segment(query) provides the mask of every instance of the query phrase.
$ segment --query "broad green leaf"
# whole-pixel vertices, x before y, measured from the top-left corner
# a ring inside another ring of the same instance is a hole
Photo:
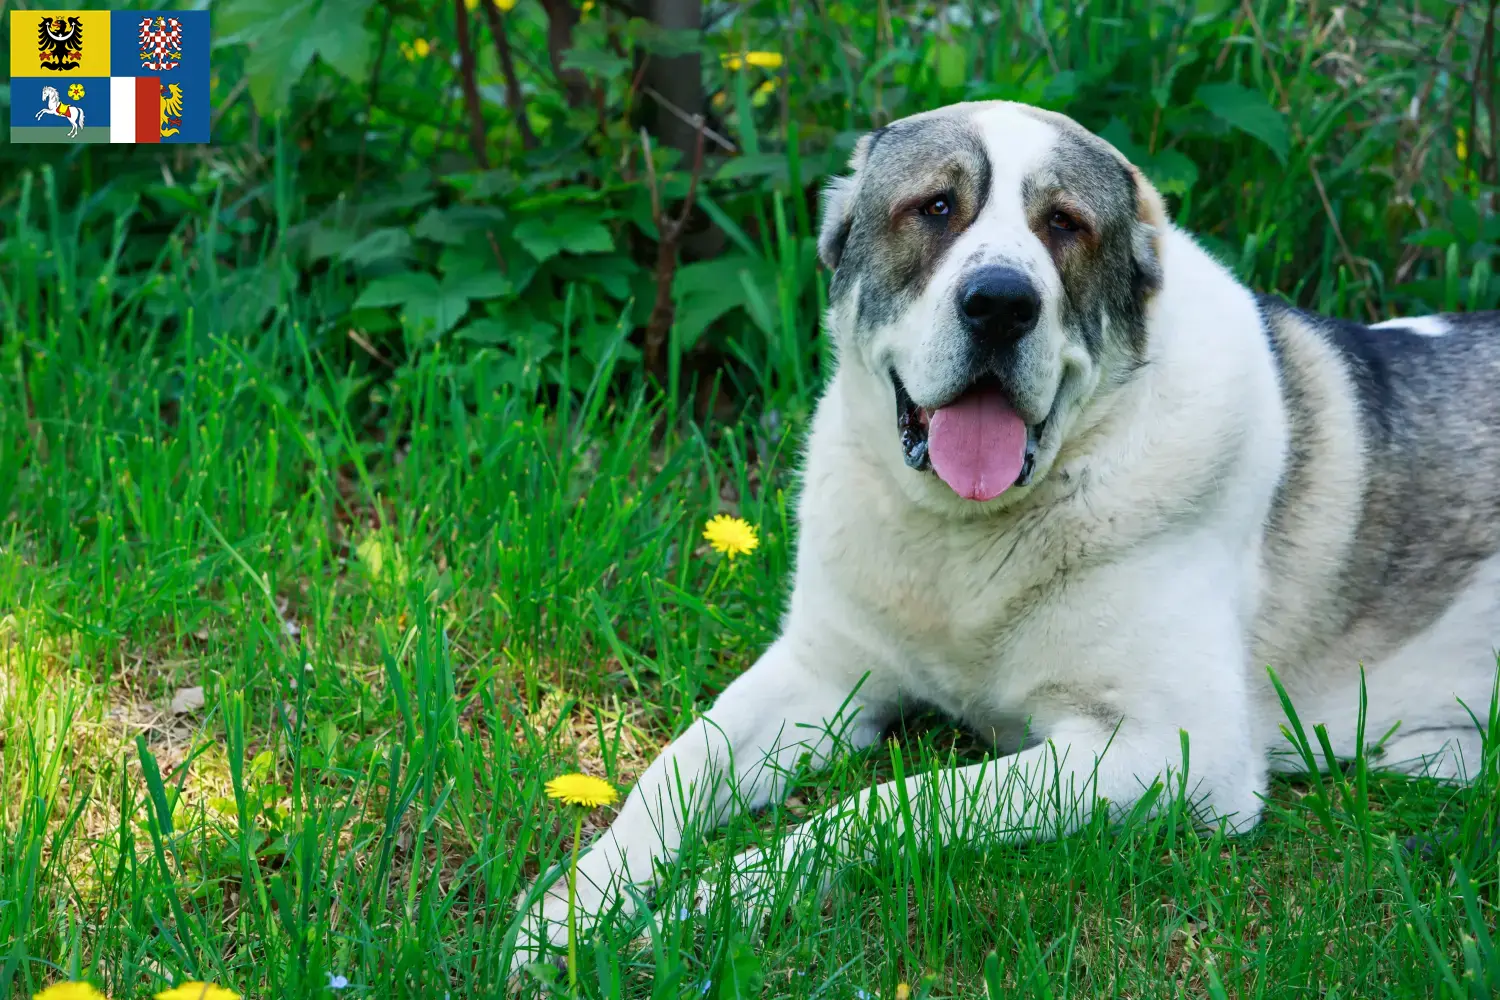
[[[627,22],[626,31],[627,37],[631,38],[645,51],[656,56],[668,58],[705,51],[700,31],[689,29],[672,29],[661,27],[643,18],[632,17]]]
[[[445,209],[429,208],[412,228],[412,236],[450,245],[461,244],[474,231],[497,226],[505,219],[505,213],[500,209],[487,206],[456,205]]]
[[[514,289],[511,279],[507,276],[496,271],[490,271],[446,277],[442,287],[451,294],[460,295],[471,301],[482,301],[510,295]]]
[[[409,327],[432,337],[440,336],[453,328],[463,318],[468,308],[468,301],[464,296],[441,289],[438,294],[431,297],[414,298],[406,303],[402,311],[403,318]]]
[[[744,936],[736,934],[728,944],[714,976],[716,989],[715,1000],[750,1000],[760,997],[765,984],[762,963],[754,948]]]
[[[368,73],[371,44],[370,32],[363,22],[373,0],[295,0],[291,4],[278,0],[234,0],[215,6],[216,47],[231,44],[246,44],[251,49],[244,65],[252,99],[263,114],[274,114],[286,109],[292,87],[298,82],[315,56],[327,62],[335,71],[355,82],[362,82]]]
[[[363,83],[368,75],[372,41],[370,30],[365,27],[364,20],[373,0],[322,0],[309,29],[309,39],[316,49],[318,57],[351,82]]]
[[[788,176],[788,168],[785,153],[762,153],[753,156],[743,155],[729,159],[715,172],[714,179],[720,181],[740,178],[767,177],[784,181]]]
[[[937,41],[928,57],[940,86],[945,89],[955,89],[963,85],[968,76],[968,57],[964,46],[955,41]]]
[[[613,240],[608,228],[584,213],[558,213],[549,217],[540,216],[526,219],[514,228],[513,236],[519,244],[539,262],[547,260],[563,252],[578,254],[603,253],[614,250]]]
[[[1048,79],[1042,92],[1043,99],[1048,105],[1064,106],[1078,95],[1083,81],[1076,70],[1063,70],[1053,75]]]
[[[264,114],[273,115],[285,109],[289,103],[291,88],[301,77],[312,60],[314,49],[303,40],[284,47],[279,47],[270,42],[263,42],[253,46],[246,60],[246,69],[251,97],[257,108]]]
[[[1156,187],[1164,193],[1182,195],[1186,194],[1194,185],[1198,178],[1198,168],[1186,155],[1175,149],[1164,149],[1140,164],[1141,168]]]
[[[1284,116],[1269,104],[1260,93],[1234,83],[1203,84],[1196,91],[1196,100],[1216,116],[1230,125],[1258,139],[1270,148],[1280,162],[1285,163],[1290,139],[1288,127]]]
[[[402,272],[376,279],[367,286],[355,302],[354,308],[401,306],[417,298],[438,296],[441,287],[432,275],[419,272]]]
[[[343,250],[340,256],[341,260],[363,266],[379,261],[406,257],[409,253],[412,243],[410,236],[404,229],[388,227],[375,230]]]
[[[493,317],[483,317],[467,324],[454,335],[458,339],[488,345],[501,345],[507,342],[511,333],[509,325],[501,319]]]
[[[564,69],[578,70],[590,75],[608,79],[616,78],[629,72],[631,65],[630,61],[607,52],[595,50],[587,50],[574,47],[563,52],[561,63]]]

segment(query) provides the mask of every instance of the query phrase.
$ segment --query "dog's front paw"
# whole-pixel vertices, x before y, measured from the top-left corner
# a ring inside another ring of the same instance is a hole
[[[568,873],[562,872],[540,897],[532,902],[519,929],[511,965],[512,980],[533,963],[552,962],[565,967],[568,933]],[[606,912],[619,916],[631,916],[636,910],[635,896],[622,890],[623,877],[614,871],[610,857],[602,852],[592,852],[580,861],[576,881],[574,908],[578,933],[581,940]],[[525,906],[531,891],[517,899],[517,908]]]
[[[736,912],[748,927],[758,930],[770,918],[821,894],[830,880],[818,871],[819,861],[815,843],[805,834],[793,833],[778,845],[766,850],[752,848],[735,856],[729,868],[705,877],[698,885],[693,903],[699,913],[709,913],[726,906]]]
[[[567,887],[565,879],[554,885],[531,905],[520,925],[510,966],[510,977],[513,983],[519,982],[529,966],[550,963],[559,968],[565,966],[567,935]],[[517,904],[525,906],[525,893]]]

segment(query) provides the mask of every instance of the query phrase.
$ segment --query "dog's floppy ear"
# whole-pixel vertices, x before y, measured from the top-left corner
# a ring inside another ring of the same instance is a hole
[[[830,271],[837,268],[852,226],[852,211],[854,199],[860,179],[859,175],[875,142],[886,129],[880,129],[859,137],[848,164],[850,174],[830,179],[822,194],[822,220],[818,244],[818,253],[821,261]]]
[[[1135,189],[1136,217],[1132,235],[1133,254],[1140,279],[1148,295],[1155,292],[1160,286],[1162,278],[1162,258],[1163,238],[1168,222],[1165,204],[1160,194],[1139,169],[1127,161],[1126,165]]]

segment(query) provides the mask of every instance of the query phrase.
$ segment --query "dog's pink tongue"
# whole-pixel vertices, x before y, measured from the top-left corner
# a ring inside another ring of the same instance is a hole
[[[929,457],[938,476],[963,498],[979,501],[994,499],[1015,483],[1022,470],[1027,442],[1027,430],[1024,422],[997,388],[973,389],[951,404],[932,412],[929,423]]]

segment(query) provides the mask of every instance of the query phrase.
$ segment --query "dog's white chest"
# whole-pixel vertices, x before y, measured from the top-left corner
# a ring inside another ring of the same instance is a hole
[[[835,614],[860,623],[866,640],[889,653],[883,665],[902,690],[916,692],[941,709],[988,729],[1022,709],[1030,681],[1022,668],[1037,637],[1027,620],[1052,589],[1058,566],[1056,554],[1039,550],[1035,534],[976,525],[933,531],[922,518],[887,516],[887,505],[876,502],[853,513],[846,508],[835,517],[808,517],[804,526],[805,558],[818,564],[815,572],[823,586],[813,589]]]

